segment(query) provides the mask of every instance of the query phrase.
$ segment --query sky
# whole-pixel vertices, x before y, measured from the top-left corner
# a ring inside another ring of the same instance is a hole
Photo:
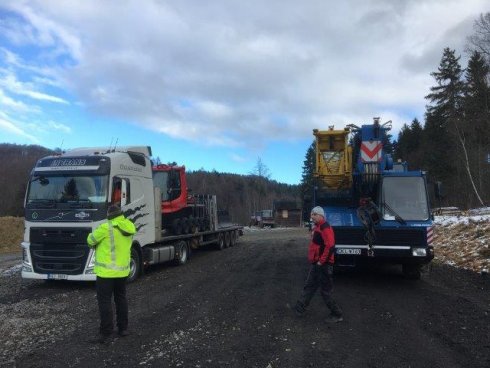
[[[373,117],[381,117],[381,122],[392,120],[395,139],[401,127],[416,118],[423,122],[427,95],[435,82],[429,73],[437,71],[445,46],[462,56],[461,65],[466,66],[465,44],[479,15],[490,11],[488,0],[347,0],[341,1],[319,0],[247,0],[178,0],[66,0],[0,0],[0,143],[33,144],[48,148],[105,147],[141,145],[152,147],[153,157],[164,163],[176,162],[191,170],[215,171],[246,175],[255,172],[259,160],[267,168],[270,179],[289,184],[300,184],[305,153],[313,140],[312,129],[342,128],[348,124],[370,124]]]

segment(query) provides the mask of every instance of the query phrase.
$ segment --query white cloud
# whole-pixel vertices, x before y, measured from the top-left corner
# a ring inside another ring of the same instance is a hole
[[[422,0],[407,2],[381,0],[332,2],[313,0],[302,2],[282,0],[237,2],[214,0],[202,4],[193,0],[173,1],[74,1],[68,6],[55,1],[9,1],[7,7],[19,17],[8,17],[0,29],[14,45],[32,45],[38,52],[28,66],[38,74],[30,83],[18,82],[23,79],[10,76],[2,80],[4,89],[34,99],[66,104],[66,100],[36,87],[40,85],[64,86],[89,112],[126,120],[172,137],[214,145],[262,147],[270,140],[311,139],[311,129],[350,123],[360,124],[370,122],[373,116],[381,116],[384,121],[392,119],[395,131],[416,117],[422,120],[428,89],[433,82],[430,72],[436,70],[444,47],[455,48],[462,52],[465,39],[472,31],[471,25],[481,12],[488,12],[488,3],[482,0]],[[28,70],[16,54],[4,48],[10,64]]]
[[[57,103],[68,104],[68,101],[58,97],[34,90],[35,86],[31,83],[25,83],[18,80],[15,75],[11,72],[6,72],[4,77],[0,78],[0,86],[2,86],[7,90],[18,95],[26,96],[31,98],[37,100],[47,101]]]
[[[25,104],[21,101],[15,100],[5,94],[1,88],[0,90],[0,105],[4,108],[9,110],[20,111],[28,111],[30,108]]]
[[[49,121],[48,124],[47,123],[49,129],[55,131],[59,131],[63,133],[68,133],[68,135],[72,131],[70,127],[66,125],[59,123],[57,123],[53,121]]]
[[[19,124],[17,124],[13,122],[3,118],[0,118],[0,131],[2,131],[16,135],[20,136],[27,139],[33,143],[39,143],[39,140],[34,136],[28,133],[19,127]]]

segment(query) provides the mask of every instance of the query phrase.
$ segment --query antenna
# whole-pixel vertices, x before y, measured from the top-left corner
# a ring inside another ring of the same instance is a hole
[[[115,138],[111,137],[111,142],[109,147],[108,152],[110,152],[112,148],[113,139]]]
[[[114,145],[114,150],[115,152],[116,148],[118,142],[118,138],[116,138],[116,141]]]

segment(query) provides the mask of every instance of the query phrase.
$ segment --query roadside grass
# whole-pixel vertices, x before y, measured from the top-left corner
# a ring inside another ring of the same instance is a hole
[[[17,217],[8,216],[4,217],[0,217],[0,253],[22,252],[21,251],[20,243],[23,241],[24,223],[24,219],[21,217]]]

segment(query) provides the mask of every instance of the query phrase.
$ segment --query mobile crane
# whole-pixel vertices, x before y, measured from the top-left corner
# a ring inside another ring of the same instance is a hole
[[[433,229],[427,189],[426,173],[419,170],[409,171],[406,163],[394,163],[391,155],[386,152],[387,133],[391,128],[391,121],[380,125],[380,118],[374,118],[374,123],[358,126],[352,124],[339,131],[332,126],[327,130],[314,129],[315,143],[315,155],[314,184],[308,197],[312,199],[313,205],[323,206],[328,222],[334,227],[336,242],[336,265],[351,266],[366,262],[402,264],[403,273],[409,278],[418,279],[421,273],[421,266],[430,262],[435,257],[432,245],[433,237]]]

